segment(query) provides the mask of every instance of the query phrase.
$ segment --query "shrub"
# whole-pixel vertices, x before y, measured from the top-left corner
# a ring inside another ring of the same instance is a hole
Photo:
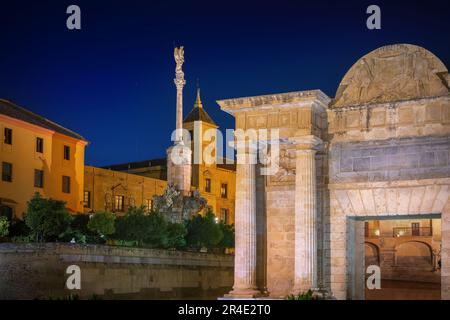
[[[0,237],[6,237],[9,233],[9,228],[10,224],[6,216],[0,216]]]
[[[71,218],[65,207],[65,202],[51,199],[42,198],[39,193],[36,193],[28,203],[27,212],[25,218],[25,223],[31,229],[31,234],[35,237],[36,241],[53,241],[66,231],[70,224]]]
[[[218,224],[222,232],[223,236],[221,240],[218,245],[218,247],[223,248],[234,248],[235,244],[235,235],[234,226],[232,225],[228,225],[222,222]]]
[[[26,237],[30,235],[31,231],[29,227],[26,224],[24,220],[17,219],[13,219],[10,223],[9,232],[9,237]]]
[[[80,232],[80,233],[88,235],[93,233],[88,229],[88,224],[90,220],[90,215],[88,214],[78,214],[74,216],[71,224],[71,228]]]
[[[176,249],[182,248],[186,246],[186,242],[185,237],[187,233],[187,232],[186,228],[184,224],[176,223],[168,223],[167,228],[167,233],[166,244],[165,244],[167,248],[178,248]]]
[[[187,238],[186,236],[187,245],[194,248],[200,248],[204,247],[211,248],[217,246],[223,238],[223,234],[221,229],[217,223],[216,223],[214,214],[212,212],[208,212],[205,216],[197,215],[187,222]]]
[[[165,247],[167,242],[167,222],[163,215],[155,212],[151,212],[146,218],[148,219],[148,227],[146,236],[144,241],[148,245],[152,247]]]
[[[149,226],[149,221],[145,213],[145,209],[142,207],[131,207],[128,211],[124,217],[117,218],[116,223],[116,231],[115,238],[122,240],[129,241],[136,241],[139,246],[143,244],[148,232]]]
[[[116,218],[114,214],[110,212],[96,212],[90,219],[86,227],[91,231],[96,233],[103,238],[112,234],[115,232],[115,218]]]
[[[318,300],[318,297],[314,296],[313,292],[310,288],[308,291],[295,295],[292,294],[286,297],[287,300]]]

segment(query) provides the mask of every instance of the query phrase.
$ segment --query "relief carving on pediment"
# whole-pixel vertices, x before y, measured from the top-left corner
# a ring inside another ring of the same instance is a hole
[[[384,103],[426,97],[432,97],[446,95],[450,93],[444,77],[448,77],[448,71],[441,61],[430,52],[420,47],[411,45],[393,45],[380,48],[368,54],[355,63],[342,80],[337,92],[333,107],[354,106],[375,103]]]

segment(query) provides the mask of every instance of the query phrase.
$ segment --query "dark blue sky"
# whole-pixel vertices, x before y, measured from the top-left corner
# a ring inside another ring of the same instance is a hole
[[[200,80],[203,101],[207,111],[222,128],[233,128],[233,118],[219,110],[216,99],[312,89],[320,89],[333,97],[341,79],[354,62],[363,55],[383,45],[395,43],[409,43],[422,46],[434,53],[448,66],[450,62],[450,46],[449,1],[309,1],[236,1],[232,0],[222,1],[104,1],[96,0],[46,1],[0,0],[0,97],[9,99],[69,128],[85,136],[91,143],[87,149],[86,164],[103,165],[161,157],[170,143],[170,135],[175,123],[175,100],[173,45],[185,45],[185,115],[191,108],[195,99],[196,78]],[[71,4],[80,5],[82,13],[82,31],[69,31],[66,27],[66,7]],[[371,4],[378,4],[382,11],[382,30],[370,31],[366,28],[366,7]]]

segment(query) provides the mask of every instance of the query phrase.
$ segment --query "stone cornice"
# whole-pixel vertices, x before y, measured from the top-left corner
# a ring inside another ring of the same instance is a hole
[[[371,103],[358,105],[346,106],[341,106],[335,107],[337,106],[330,105],[329,110],[335,112],[348,111],[355,110],[368,109],[380,107],[389,108],[397,108],[404,105],[408,105],[412,103],[418,103],[420,104],[427,103],[442,99],[450,100],[450,95],[442,95],[444,96],[427,97],[411,99],[394,101],[395,102],[377,103]]]
[[[252,110],[258,110],[276,107],[294,107],[305,106],[313,104],[320,107],[327,108],[331,100],[327,95],[320,90],[311,90],[307,91],[302,91],[258,96],[219,100],[216,101],[222,110],[228,113],[233,114],[237,112]]]
[[[295,147],[298,151],[303,150],[320,150],[323,142],[321,139],[313,135],[306,135],[308,136],[295,137],[288,140],[295,146]]]
[[[430,185],[450,185],[450,178],[435,178],[433,179],[404,180],[390,181],[368,182],[345,182],[341,183],[337,182],[328,184],[328,190],[357,190],[366,189],[389,188],[419,187]]]

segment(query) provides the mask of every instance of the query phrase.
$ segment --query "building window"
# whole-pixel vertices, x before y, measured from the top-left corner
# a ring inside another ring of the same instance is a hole
[[[229,210],[224,208],[221,208],[220,211],[220,218],[223,223],[228,224],[229,222]]]
[[[207,178],[205,180],[205,192],[206,192],[210,193],[211,191],[211,179]]]
[[[70,147],[66,145],[64,147],[64,159],[66,160],[70,160]]]
[[[147,199],[146,198],[145,203],[144,205],[147,212],[151,212],[153,208],[153,200],[151,199]]]
[[[420,236],[420,223],[412,223],[411,226],[411,232],[412,236]]]
[[[36,140],[36,152],[39,153],[43,153],[44,146],[44,142],[43,138],[41,138],[37,137]]]
[[[114,211],[124,212],[124,196],[118,195],[117,194],[114,198]]]
[[[91,196],[90,191],[84,191],[84,196],[83,200],[84,204],[84,207],[89,208],[91,207]]]
[[[4,143],[7,144],[11,145],[12,143],[12,129],[8,128],[4,128]]]
[[[227,185],[226,183],[222,183],[221,186],[221,198],[227,198],[228,190]]]
[[[8,182],[12,182],[12,164],[7,162],[2,162],[2,181]]]
[[[62,179],[62,192],[65,193],[70,193],[70,177],[68,176],[63,176]]]
[[[38,188],[43,188],[44,182],[44,171],[42,170],[35,169],[34,172],[34,186]]]

